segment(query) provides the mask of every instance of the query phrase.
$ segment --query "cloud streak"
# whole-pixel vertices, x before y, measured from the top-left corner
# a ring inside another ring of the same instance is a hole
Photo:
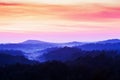
[[[113,35],[120,37],[119,33],[118,35],[120,28],[120,6],[99,4],[96,3],[96,4],[89,3],[73,5],[69,4],[70,5],[52,4],[46,4],[38,3],[40,4],[22,3],[0,3],[0,36],[4,36],[9,35],[16,37],[18,33],[21,37],[21,38],[25,38],[26,36],[30,36],[26,38],[28,38],[41,39],[37,37],[42,37],[44,40],[47,39],[52,41],[53,40],[49,38],[60,39],[60,41],[63,36],[66,40],[68,40],[67,37],[70,39],[74,39],[74,35],[76,40],[77,38],[78,40],[83,39],[78,37],[78,36],[82,36],[84,39],[88,39],[89,37],[90,36],[95,38],[96,36],[100,35],[101,37],[102,38],[109,37],[109,35],[113,37],[115,36]],[[102,35],[106,35],[103,37],[102,36]],[[7,37],[4,39],[8,39]],[[18,40],[22,40],[24,39],[20,39]]]
[[[104,20],[120,19],[120,7],[111,7],[102,5],[98,5],[100,6],[93,4],[85,5],[81,4],[83,5],[67,5],[69,6],[61,5],[54,5],[42,4],[38,5],[30,4],[16,4],[4,3],[0,3],[0,17],[6,18],[23,17],[29,17],[41,19],[53,19],[74,20],[81,20],[79,21],[88,20],[98,21],[101,20],[101,21]]]

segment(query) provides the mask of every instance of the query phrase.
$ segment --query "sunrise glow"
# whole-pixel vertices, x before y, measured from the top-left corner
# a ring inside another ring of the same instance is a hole
[[[18,42],[23,41],[29,39],[34,39],[47,41],[54,42],[76,41],[93,41],[106,39],[115,38],[120,38],[120,1],[116,0],[100,0],[102,1],[94,0],[45,0],[23,0],[25,1],[19,0],[1,0],[0,5],[0,38],[1,36],[0,42]]]

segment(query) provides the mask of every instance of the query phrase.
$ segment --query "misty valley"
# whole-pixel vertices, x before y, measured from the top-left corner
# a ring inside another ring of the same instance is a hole
[[[120,72],[120,40],[118,39],[113,39],[109,40],[94,42],[79,42],[73,41],[75,42],[61,43],[54,43],[46,42],[35,40],[29,40],[19,43],[0,44],[0,80],[120,80],[120,76],[119,78]]]

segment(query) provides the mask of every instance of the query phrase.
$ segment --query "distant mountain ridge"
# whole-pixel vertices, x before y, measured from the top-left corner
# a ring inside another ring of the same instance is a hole
[[[120,40],[118,39],[110,39],[108,40],[100,41],[92,43],[89,43],[84,45],[78,46],[80,49],[85,50],[115,50],[120,51]]]
[[[81,44],[85,43],[83,44],[88,43],[120,43],[120,39],[110,39],[101,41],[93,42],[84,42],[80,41],[82,42],[78,41],[74,41],[61,43],[48,42],[37,40],[27,40],[23,42],[20,43],[27,44],[38,44],[43,43],[47,43],[51,44],[49,43],[54,44]]]
[[[56,45],[61,44],[71,44],[69,45],[74,44],[81,44],[94,43],[120,43],[120,39],[109,39],[107,40],[98,41],[92,42],[87,41],[89,42],[85,41],[87,42],[77,41],[66,42],[60,43],[62,42],[58,43],[60,42],[54,43],[56,42],[50,42],[38,40],[28,40],[18,43],[5,43],[8,44],[58,44]],[[1,44],[3,44],[2,42]]]
[[[90,47],[90,44],[99,45],[100,44],[104,46],[106,46],[102,44],[109,44],[109,43],[114,45],[115,44],[120,43],[120,40],[118,39],[110,39],[108,40],[93,42],[80,42],[76,41],[63,43],[55,43],[42,41],[36,40],[27,40],[23,42],[19,43],[14,43],[4,44],[0,44],[0,50],[19,50],[24,51],[28,53],[32,53],[35,52],[49,48],[56,47],[66,47],[64,46],[71,47],[80,46],[80,48],[85,48],[83,47],[88,48],[89,47],[92,48],[92,47],[93,46]],[[95,49],[97,48],[93,48],[94,50]],[[86,45],[87,47],[85,47]]]
[[[23,44],[44,44],[42,43],[47,44],[50,42],[48,42],[36,40],[27,40],[23,42],[20,43]]]
[[[96,43],[120,43],[120,39],[108,39],[110,40],[99,41]]]

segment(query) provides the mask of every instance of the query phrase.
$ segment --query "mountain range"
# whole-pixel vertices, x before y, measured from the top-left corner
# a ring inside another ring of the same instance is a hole
[[[67,56],[72,57],[71,55],[77,55],[79,54],[72,54],[74,53],[79,50],[91,51],[96,50],[115,50],[120,52],[120,40],[118,39],[110,39],[108,40],[93,42],[78,42],[76,41],[64,43],[54,43],[42,41],[36,40],[29,40],[19,43],[14,43],[4,44],[0,44],[0,51],[3,52],[11,52],[7,54],[9,54],[13,56],[14,55],[18,55],[22,56],[21,55],[26,57],[27,59],[31,60],[44,61],[45,59],[45,57],[49,56],[47,55],[48,53],[52,55],[52,53],[54,57],[56,54],[53,53],[56,53],[60,56],[64,55],[64,54]],[[71,50],[74,50],[74,47],[76,51],[73,51],[73,53],[72,52]],[[69,47],[70,48],[65,48],[65,47]],[[67,49],[67,51],[64,50]],[[67,54],[64,53],[69,53]],[[64,48],[66,49],[63,49]]]

